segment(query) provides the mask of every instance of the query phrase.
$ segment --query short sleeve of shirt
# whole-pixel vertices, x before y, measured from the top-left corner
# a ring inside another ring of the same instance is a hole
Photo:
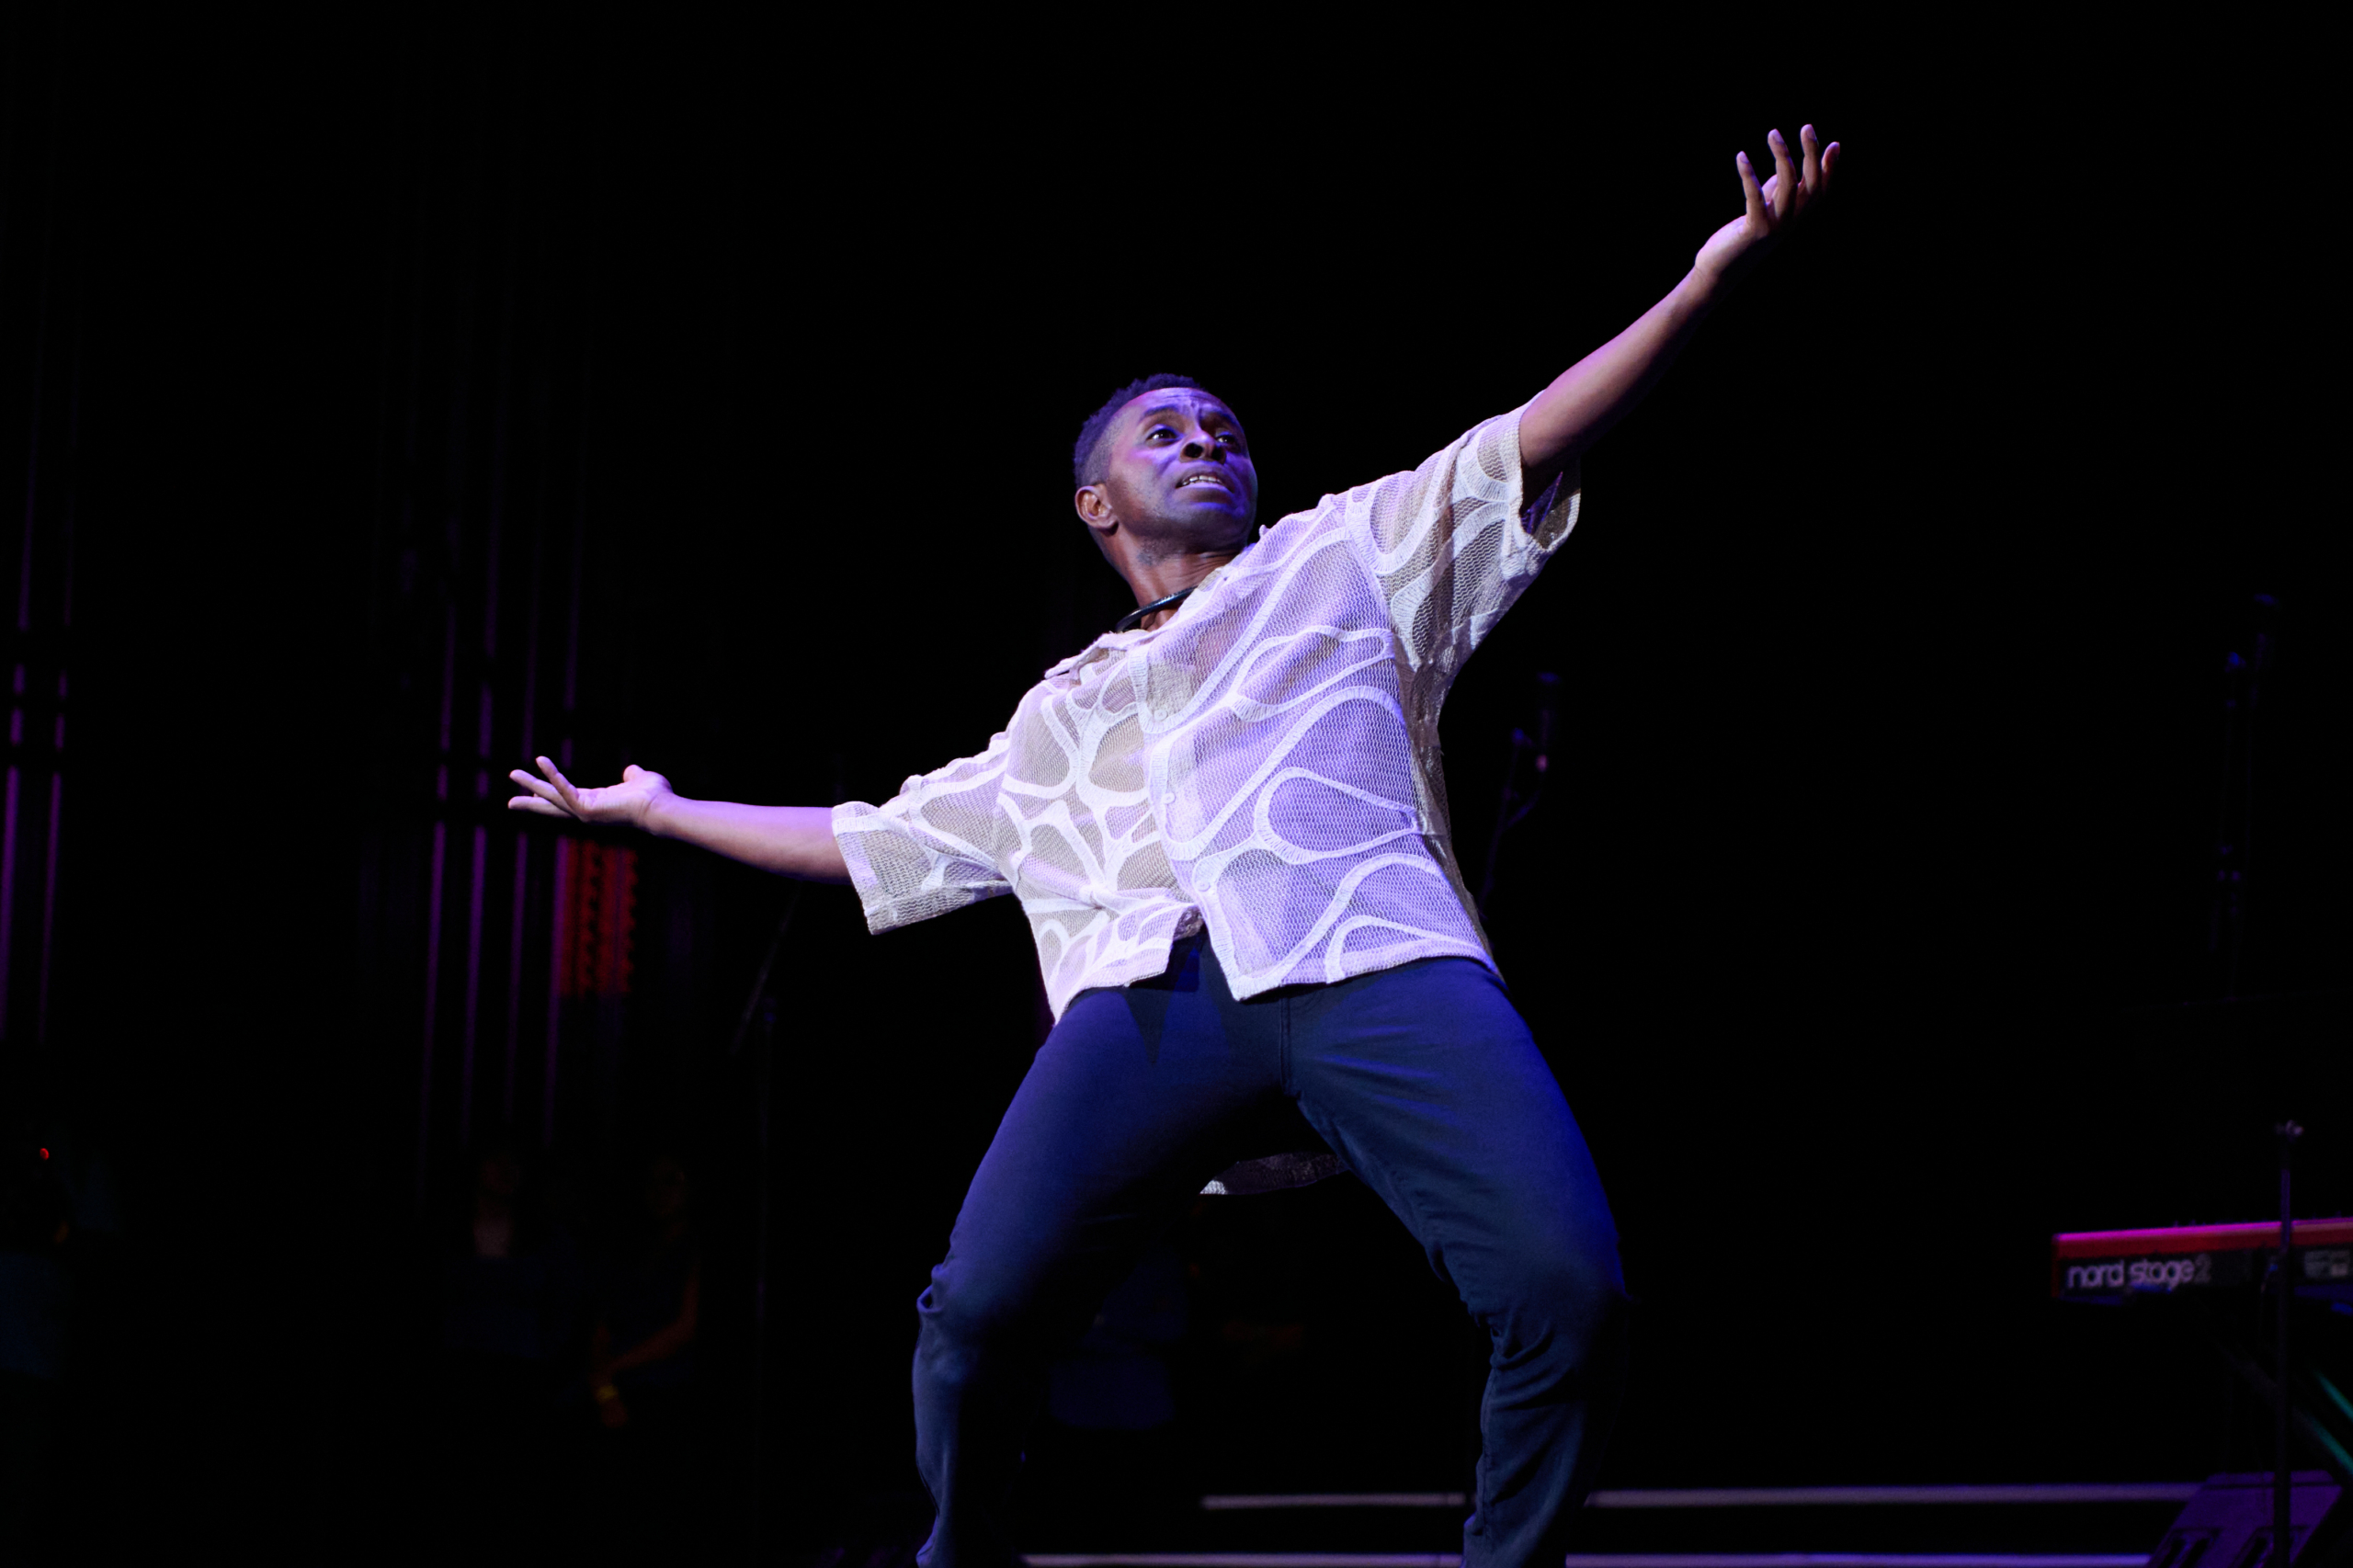
[[[1006,735],[999,733],[983,753],[905,781],[897,795],[879,807],[854,801],[835,806],[831,824],[870,931],[878,935],[1012,891],[999,863],[999,793],[1007,751]]]
[[[1412,470],[1362,487],[1341,498],[1342,524],[1388,603],[1389,619],[1415,673],[1447,682],[1540,570],[1574,526],[1581,497],[1574,465],[1534,498],[1525,495],[1518,437],[1521,410],[1483,422]]]

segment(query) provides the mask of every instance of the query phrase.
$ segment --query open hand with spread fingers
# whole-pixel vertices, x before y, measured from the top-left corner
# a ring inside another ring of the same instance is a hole
[[[832,830],[831,807],[756,806],[734,802],[689,800],[677,795],[667,778],[634,765],[625,767],[620,783],[601,788],[576,789],[547,756],[536,757],[539,775],[518,768],[508,775],[525,792],[509,800],[509,809],[583,823],[628,824],[659,837],[681,840],[768,871],[806,880],[841,883],[851,878]]]
[[[1795,159],[1778,129],[1768,135],[1776,167],[1760,187],[1746,153],[1736,153],[1736,166],[1745,197],[1745,210],[1710,237],[1694,257],[1694,270],[1724,279],[1755,259],[1796,220],[1806,206],[1824,193],[1839,156],[1839,143],[1820,147],[1814,127],[1809,124],[1801,129],[1802,153]]]
[[[509,799],[509,808],[542,815],[600,824],[622,824],[648,829],[649,810],[673,794],[666,778],[634,765],[624,767],[621,783],[601,788],[576,789],[544,755],[535,759],[543,778],[519,768],[509,773],[510,779],[529,792]]]

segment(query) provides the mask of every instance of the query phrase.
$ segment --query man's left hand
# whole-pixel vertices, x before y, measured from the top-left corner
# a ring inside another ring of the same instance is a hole
[[[1768,135],[1777,169],[1760,186],[1745,152],[1736,153],[1736,165],[1745,197],[1745,211],[1710,237],[1694,258],[1694,271],[1711,282],[1725,281],[1756,259],[1796,220],[1806,206],[1824,193],[1839,155],[1839,143],[1819,148],[1814,128],[1809,124],[1801,129],[1802,158],[1794,163],[1789,147],[1778,129]]]

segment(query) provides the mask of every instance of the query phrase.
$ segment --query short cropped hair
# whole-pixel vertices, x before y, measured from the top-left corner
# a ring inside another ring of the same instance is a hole
[[[1116,415],[1127,403],[1148,392],[1174,388],[1207,391],[1197,381],[1184,375],[1159,373],[1138,379],[1112,394],[1083,425],[1073,451],[1074,483],[1080,487],[1097,483],[1108,477],[1108,460],[1100,449]]]

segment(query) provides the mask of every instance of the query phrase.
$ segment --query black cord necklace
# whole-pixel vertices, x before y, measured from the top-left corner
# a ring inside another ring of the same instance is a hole
[[[1189,586],[1139,608],[1118,620],[1111,631],[1116,634],[1132,630],[1145,619],[1157,612],[1178,605],[1196,590]]]

